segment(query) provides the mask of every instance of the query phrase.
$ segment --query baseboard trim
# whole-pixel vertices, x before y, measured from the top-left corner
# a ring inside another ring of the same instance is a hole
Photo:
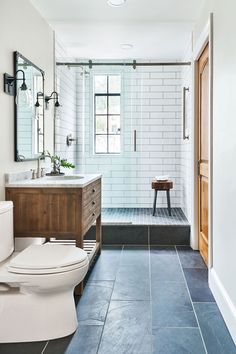
[[[211,268],[209,274],[209,285],[212,292],[226,324],[230,333],[235,344],[236,346],[236,308],[232,302],[226,290],[223,285],[214,269],[215,268]]]

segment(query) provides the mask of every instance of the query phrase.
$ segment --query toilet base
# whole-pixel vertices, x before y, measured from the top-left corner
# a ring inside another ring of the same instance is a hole
[[[66,336],[72,334],[76,329],[78,324],[77,320],[75,304],[73,294],[73,289],[68,289],[64,292],[54,293],[23,293],[23,291],[12,289],[1,294],[0,301],[0,343],[28,342],[50,340]]]

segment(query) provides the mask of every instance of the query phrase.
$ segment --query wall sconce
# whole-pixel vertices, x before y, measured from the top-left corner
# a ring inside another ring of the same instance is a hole
[[[46,109],[48,109],[49,101],[52,99],[56,100],[55,101],[54,107],[55,105],[55,107],[59,107],[61,106],[58,100],[58,93],[55,91],[53,91],[50,96],[45,96]]]
[[[40,106],[39,102],[39,98],[43,99],[44,97],[44,96],[43,92],[37,92],[37,96],[36,100],[35,107],[39,107]]]
[[[31,93],[26,84],[25,79],[25,72],[22,70],[17,70],[14,77],[6,73],[4,75],[4,92],[12,96],[16,94],[16,98],[15,100],[17,105],[21,103],[22,104],[26,106],[31,107],[32,105],[32,97]],[[15,82],[18,80],[22,80],[23,81],[17,92],[16,91],[16,86]],[[22,74],[22,78],[17,78],[17,75],[20,71]]]

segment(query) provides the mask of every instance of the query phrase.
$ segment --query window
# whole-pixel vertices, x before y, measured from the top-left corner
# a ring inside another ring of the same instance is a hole
[[[94,138],[95,154],[119,154],[121,149],[120,132],[120,112],[121,108],[120,102],[121,80],[120,75],[95,75],[94,78]]]

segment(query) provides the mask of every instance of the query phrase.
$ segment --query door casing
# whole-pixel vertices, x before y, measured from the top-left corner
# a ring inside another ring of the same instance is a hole
[[[192,228],[191,245],[193,249],[198,249],[198,234],[199,236],[198,223],[199,214],[198,205],[198,148],[199,150],[198,139],[199,130],[198,123],[199,109],[198,104],[199,100],[198,93],[198,60],[207,44],[209,42],[209,120],[208,133],[209,131],[208,142],[209,160],[208,164],[209,174],[208,182],[209,180],[208,199],[208,251],[208,264],[209,270],[213,265],[213,227],[212,223],[213,199],[213,170],[212,166],[213,158],[213,109],[213,67],[212,63],[213,55],[213,15],[211,13],[208,21],[200,36],[198,41],[194,47],[193,56],[193,110],[194,114],[193,131],[193,176],[192,174],[193,182],[193,213],[192,217],[193,223]]]

